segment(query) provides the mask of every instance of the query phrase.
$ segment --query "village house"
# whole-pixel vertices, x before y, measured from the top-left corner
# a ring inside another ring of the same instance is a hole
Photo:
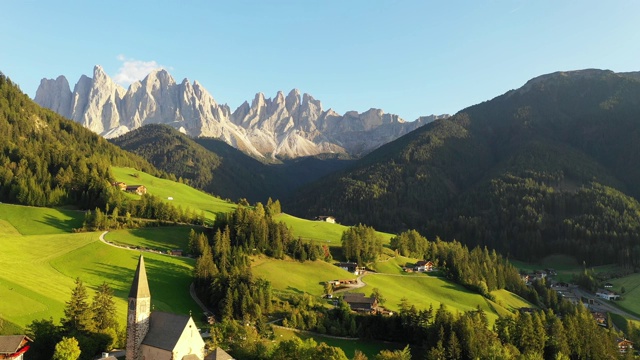
[[[321,221],[331,223],[336,223],[336,219],[332,216],[318,216],[314,219],[317,221]]]
[[[596,293],[596,296],[603,299],[608,300],[620,300],[620,295],[617,294],[611,291],[604,289],[598,289]]]
[[[24,358],[24,354],[29,350],[29,343],[33,341],[25,335],[12,335],[8,336],[0,336],[0,359],[22,360]]]
[[[353,262],[342,262],[335,264],[335,265],[347,271],[356,275],[358,275],[364,273],[365,269],[364,267],[359,267],[357,263]]]
[[[142,195],[147,193],[147,190],[145,186],[143,185],[129,185],[128,187],[127,185],[125,190],[130,193],[134,193],[138,195]]]
[[[191,316],[180,315],[151,310],[151,296],[148,284],[144,259],[141,254],[128,297],[128,304],[126,354],[126,360],[139,360],[148,359],[167,360],[180,359],[203,360],[205,356],[204,342]]]
[[[212,352],[206,356],[205,360],[235,360],[234,358],[222,349],[218,347]]]
[[[630,341],[624,338],[619,338],[616,340],[617,342],[619,352],[623,354],[633,350],[633,342]]]
[[[428,261],[422,260],[416,263],[414,267],[414,271],[419,272],[429,272],[433,271],[434,266],[432,261]]]
[[[122,191],[125,191],[127,187],[126,183],[122,182],[115,182],[111,184],[118,188]]]
[[[361,312],[376,312],[378,304],[376,299],[372,297],[367,297],[361,293],[346,293],[343,298],[345,302],[349,305],[352,311]]]

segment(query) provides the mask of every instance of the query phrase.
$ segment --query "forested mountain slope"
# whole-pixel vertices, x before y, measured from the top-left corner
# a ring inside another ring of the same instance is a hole
[[[114,188],[108,183],[113,180],[109,170],[110,165],[130,166],[155,175],[162,174],[146,161],[115,146],[80,125],[36,104],[2,73],[0,73],[0,201],[27,205],[44,206],[74,205],[83,208],[103,207],[116,195]]]
[[[211,138],[201,138],[193,139],[166,125],[149,124],[109,141],[122,148],[142,156],[159,169],[180,177],[191,185],[224,198],[235,200],[245,198],[252,202],[261,201],[265,203],[270,196],[275,199],[284,197],[302,185],[316,180],[322,176],[343,168],[351,162],[337,157],[311,157],[286,160],[281,164],[265,164],[228,145],[223,141]]]
[[[616,261],[627,266],[640,266],[640,206],[636,200],[640,194],[640,83],[634,76],[599,70],[552,73],[533,79],[524,86],[494,99],[465,109],[449,119],[438,120],[380,148],[358,162],[352,170],[331,177],[306,188],[284,205],[284,210],[300,215],[329,214],[346,224],[362,222],[386,231],[416,228],[428,235],[459,240],[471,245],[487,245],[518,258],[533,260],[550,252],[569,253],[592,264]]]

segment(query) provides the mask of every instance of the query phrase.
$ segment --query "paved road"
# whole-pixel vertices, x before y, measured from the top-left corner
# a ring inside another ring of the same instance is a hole
[[[593,299],[597,307],[598,307],[607,312],[617,314],[627,318],[640,321],[640,317],[631,314],[621,309],[611,305],[609,301],[599,298],[594,295],[583,290],[578,288],[573,289],[573,291],[578,297],[584,297],[588,299]]]

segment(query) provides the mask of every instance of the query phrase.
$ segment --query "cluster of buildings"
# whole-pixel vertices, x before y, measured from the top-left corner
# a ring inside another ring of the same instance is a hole
[[[139,195],[143,195],[147,193],[147,188],[143,185],[127,185],[126,183],[122,182],[116,182],[112,183],[112,185],[118,188],[122,191],[127,191],[125,192],[133,193]]]

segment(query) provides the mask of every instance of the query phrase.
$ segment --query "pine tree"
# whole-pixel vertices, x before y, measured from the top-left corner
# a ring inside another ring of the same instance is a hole
[[[93,328],[98,331],[102,332],[108,329],[117,329],[116,310],[115,303],[113,299],[113,291],[107,283],[103,281],[103,284],[99,286],[96,293],[95,293],[91,307],[92,312]]]
[[[91,313],[89,305],[87,301],[88,297],[86,288],[80,278],[76,278],[75,283],[76,285],[71,295],[71,299],[67,302],[64,311],[65,317],[60,321],[67,332],[72,333],[76,331],[84,331],[91,327]]]

